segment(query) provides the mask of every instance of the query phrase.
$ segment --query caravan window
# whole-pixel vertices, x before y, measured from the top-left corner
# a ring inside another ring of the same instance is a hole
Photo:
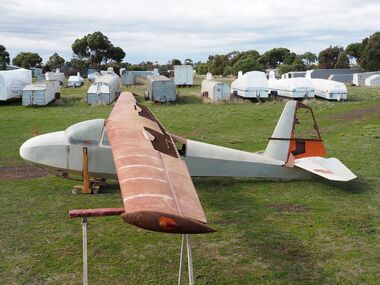
[[[102,133],[104,126],[104,119],[97,119],[93,120],[89,120],[78,123],[71,126],[65,130],[65,134],[71,144],[97,145],[99,144]]]

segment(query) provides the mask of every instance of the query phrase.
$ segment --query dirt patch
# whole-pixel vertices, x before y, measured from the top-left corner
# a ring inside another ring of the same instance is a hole
[[[45,177],[49,175],[50,174],[46,171],[42,169],[33,166],[27,165],[23,165],[21,166],[0,167],[0,180],[12,180],[27,179],[32,178]]]
[[[304,206],[288,204],[277,204],[275,205],[271,205],[271,207],[280,212],[307,212],[311,210],[310,208]]]
[[[361,119],[365,117],[369,117],[379,115],[380,113],[380,105],[374,105],[376,106],[366,107],[368,108],[357,109],[346,112],[342,114],[335,115],[331,115],[330,118],[334,119],[347,120],[352,120]]]

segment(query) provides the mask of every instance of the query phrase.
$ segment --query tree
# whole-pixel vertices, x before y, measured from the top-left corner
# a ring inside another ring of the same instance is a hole
[[[42,62],[42,58],[40,57],[38,53],[26,52],[20,52],[20,53],[16,55],[16,57],[12,59],[13,64],[21,67],[29,69],[32,67],[36,67],[40,66]]]
[[[362,55],[363,50],[363,46],[362,43],[352,43],[348,45],[345,50],[348,56],[355,59],[356,62],[360,64],[360,60]]]
[[[4,70],[6,69],[6,65],[10,63],[9,53],[7,52],[5,47],[4,46],[0,44],[0,70]]]
[[[367,38],[362,41],[363,48],[360,61],[361,67],[369,71],[376,71],[380,70],[380,32],[376,32],[368,38]]]
[[[60,67],[65,61],[65,59],[57,54],[58,53],[54,53],[53,55],[49,57],[49,59],[46,64],[52,69],[55,69]]]
[[[331,46],[321,51],[318,56],[319,66],[320,68],[327,69],[333,69],[335,66],[337,62],[339,54],[343,51],[343,48],[340,46],[335,46],[333,47]]]
[[[120,47],[116,47],[109,41],[108,37],[98,31],[91,34],[89,34],[80,39],[76,39],[72,45],[72,49],[74,54],[77,58],[81,60],[85,60],[89,61],[90,65],[95,68],[99,70],[102,63],[106,65],[113,61],[121,62],[125,56],[125,52]]]
[[[276,68],[279,64],[283,63],[286,58],[290,56],[291,56],[290,53],[289,49],[285,48],[274,48],[264,53],[260,58],[260,62],[268,68]]]
[[[349,59],[347,53],[344,51],[343,51],[339,53],[336,64],[335,64],[334,68],[338,69],[341,68],[350,68]]]
[[[189,59],[185,59],[184,64],[193,66],[193,60],[192,60],[188,58]]]
[[[317,55],[309,51],[301,55],[300,56],[307,70],[308,69],[312,69],[315,65],[318,58]]]
[[[247,73],[246,72],[255,70],[258,71],[264,71],[264,66],[256,59],[258,58],[248,57],[244,57],[240,59],[233,65],[233,73],[236,74],[240,71],[243,71],[243,73]]]
[[[80,72],[81,74],[85,74],[86,71],[89,66],[88,62],[85,61],[80,59],[74,58],[70,60],[70,66],[73,67],[76,72]]]
[[[208,72],[208,68],[209,68],[207,63],[198,62],[197,64],[196,62],[195,69],[197,74],[201,74],[203,75],[207,73]]]

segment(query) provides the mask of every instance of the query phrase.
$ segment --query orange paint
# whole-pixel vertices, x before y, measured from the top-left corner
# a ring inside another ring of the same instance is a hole
[[[159,219],[159,226],[166,229],[171,229],[177,227],[176,221],[174,219],[166,217],[161,216]]]

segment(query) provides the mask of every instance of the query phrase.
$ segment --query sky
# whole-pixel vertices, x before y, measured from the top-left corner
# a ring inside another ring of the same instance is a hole
[[[297,53],[311,51],[316,53],[331,45],[345,46],[353,42],[359,42],[373,33],[380,30],[380,0],[249,0],[190,0],[139,0],[135,1],[125,0],[89,0],[0,0],[0,43],[6,47],[12,58],[18,53],[23,51],[38,52],[45,62],[55,51],[69,61],[72,57],[71,43],[76,39],[96,31],[100,31],[107,36],[115,46],[120,46],[126,53],[125,61],[132,63],[147,61],[165,63],[174,58],[182,60],[189,58],[195,62],[206,61],[209,54],[225,54],[234,50],[241,51],[255,49],[262,53],[274,47],[285,47]]]

